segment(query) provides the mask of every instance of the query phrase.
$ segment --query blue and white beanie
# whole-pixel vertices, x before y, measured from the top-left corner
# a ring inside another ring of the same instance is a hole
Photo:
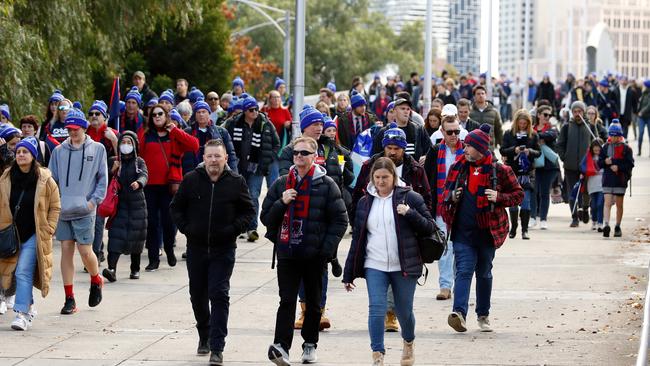
[[[124,101],[126,102],[130,99],[134,100],[138,105],[139,106],[142,104],[141,95],[137,87],[133,86],[129,91],[126,96]]]
[[[66,128],[78,129],[79,128],[87,129],[89,124],[84,114],[81,110],[72,108],[68,113],[66,117],[64,122]]]
[[[101,100],[95,100],[89,109],[88,112],[89,113],[92,111],[96,111],[100,112],[106,119],[108,117],[107,112],[108,107],[107,106],[105,102]]]
[[[3,104],[1,105],[0,106],[0,114],[2,114],[7,120],[11,120],[11,116],[9,107],[7,104]]]
[[[158,99],[158,102],[166,101],[173,105],[174,105],[174,94],[172,90],[170,89],[166,89],[168,90],[163,91]]]
[[[33,155],[34,159],[38,158],[38,148],[39,142],[35,137],[31,136],[29,136],[20,141],[16,146],[16,150],[21,147],[25,148]]]
[[[192,87],[188,95],[190,103],[196,103],[196,101],[200,98],[204,99],[204,95],[202,91],[195,87]]]
[[[401,129],[395,123],[391,123],[388,127],[389,127],[384,133],[382,143],[382,147],[384,148],[389,145],[395,145],[405,150],[407,146],[407,140],[405,132]]]

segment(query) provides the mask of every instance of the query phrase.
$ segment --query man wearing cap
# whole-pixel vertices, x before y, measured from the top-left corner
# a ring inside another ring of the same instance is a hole
[[[405,148],[405,152],[419,162],[420,157],[425,156],[431,145],[430,139],[424,128],[419,126],[410,119],[412,110],[410,100],[405,98],[398,98],[394,103],[394,109],[396,113],[396,121],[397,127],[403,131],[406,137],[407,144]],[[382,141],[384,137],[384,133],[391,127],[385,126],[374,136],[373,147],[373,155],[381,152],[383,148]]]
[[[556,151],[563,162],[565,187],[570,192],[573,188],[580,178],[580,173],[579,166],[589,147],[593,138],[584,118],[586,107],[584,103],[580,101],[574,101],[571,106],[571,110],[572,116],[568,123],[564,124],[561,128],[556,146]],[[587,224],[589,217],[588,213],[589,199],[581,199],[583,207],[573,210],[576,202],[570,201],[570,208],[572,215],[571,227],[578,227],[580,219]]]
[[[613,90],[613,96],[617,102],[618,111],[617,109],[618,118],[621,124],[623,132],[623,137],[627,138],[629,128],[632,122],[632,116],[637,113],[638,102],[638,98],[632,87],[629,87],[627,76],[623,75],[619,80],[619,86]]]
[[[442,121],[446,118],[453,121],[458,121],[458,110],[456,106],[452,104],[448,104],[443,107],[441,115],[442,120],[441,120],[440,128],[432,134],[430,138],[432,145],[440,143],[444,138],[445,133],[442,125]],[[459,137],[461,141],[464,140],[468,132],[459,122]],[[421,161],[424,158],[420,157]]]
[[[183,78],[180,78],[176,80],[176,92],[173,96],[173,105],[176,105],[180,103],[188,98],[188,93],[189,85],[187,80]]]
[[[94,141],[103,145],[105,149],[107,162],[108,164],[108,159],[116,155],[118,139],[117,138],[117,131],[107,126],[106,122],[107,116],[107,105],[101,100],[95,100],[89,109],[88,114],[89,127],[86,134]],[[93,250],[100,262],[104,262],[103,241],[103,232],[105,224],[105,218],[101,217],[97,214],[95,222],[95,232],[93,244]]]
[[[195,137],[199,143],[199,150],[195,153],[191,151],[184,154],[182,162],[183,168],[183,173],[186,174],[193,170],[203,161],[204,149],[206,142],[214,139],[222,141],[228,157],[227,162],[229,169],[238,174],[238,165],[239,161],[235,152],[231,137],[225,128],[215,125],[210,118],[210,106],[200,98],[194,105],[193,111],[196,121],[193,126],[185,128],[186,133]]]
[[[606,79],[602,79],[599,83],[597,88],[596,97],[597,105],[599,112],[600,117],[605,125],[605,126],[609,126],[612,120],[613,119],[618,117],[619,105],[618,106],[619,101],[610,90],[610,82]]]
[[[86,133],[89,125],[82,110],[72,109],[64,120],[70,136],[52,152],[49,167],[53,178],[58,184],[61,197],[61,211],[55,237],[61,242],[61,270],[65,294],[65,302],[60,314],[73,314],[76,310],[76,303],[73,290],[75,245],[79,251],[81,259],[91,278],[90,293],[88,303],[91,308],[101,303],[103,282],[99,274],[98,261],[92,247],[94,236],[96,208],[105,197],[108,181],[106,151],[103,145],[92,140]]]
[[[476,275],[476,311],[480,332],[492,332],[489,317],[492,287],[492,264],[496,250],[504,243],[509,231],[508,217],[505,208],[518,205],[523,200],[524,194],[511,168],[495,161],[490,150],[490,126],[484,123],[480,128],[469,133],[465,140],[463,155],[450,167],[446,178],[445,187],[441,196],[440,213],[451,232],[455,262],[455,278],[453,302],[453,311],[448,317],[448,324],[459,333],[467,331],[466,322],[472,277]]]
[[[236,155],[239,160],[238,171],[246,180],[256,211],[255,218],[251,221],[247,230],[248,242],[254,242],[260,238],[257,232],[259,209],[259,198],[264,177],[268,176],[271,164],[277,159],[280,146],[279,138],[273,125],[264,114],[259,112],[259,107],[255,98],[246,94],[241,94],[246,96],[243,100],[241,106],[244,112],[227,121],[224,126],[232,138]]]
[[[442,212],[443,194],[447,175],[452,165],[461,158],[464,152],[464,146],[463,141],[468,133],[465,130],[465,136],[463,136],[463,130],[456,116],[452,114],[451,105],[446,105],[443,109],[443,115],[439,131],[441,136],[442,141],[431,148],[427,154],[423,165],[429,182],[432,188],[432,215],[436,220],[436,225],[446,232],[446,226],[442,217]],[[453,264],[454,260],[452,243],[448,242],[448,249],[443,255],[438,262],[440,291],[436,298],[438,300],[446,300],[451,298],[451,291],[453,284]]]
[[[141,95],[137,87],[135,85],[127,94],[124,101],[125,103],[125,110],[120,119],[120,131],[128,130],[138,134],[144,127],[145,119],[140,110],[142,103]]]
[[[373,114],[366,111],[366,100],[363,95],[355,92],[353,92],[351,96],[351,110],[339,116],[339,126],[338,130],[340,143],[345,147],[351,151],[354,146],[356,139],[359,134],[372,126],[376,123],[376,116]]]
[[[480,125],[485,123],[491,126],[491,136],[490,140],[491,142],[490,149],[493,150],[496,146],[501,144],[503,135],[501,117],[497,109],[494,108],[487,100],[487,91],[485,87],[481,85],[479,85],[473,88],[474,102],[470,114],[470,118],[475,121]]]
[[[146,79],[145,74],[141,71],[136,71],[133,75],[132,79],[133,85],[137,87],[138,90],[142,96],[142,105],[146,105],[152,99],[158,97],[156,93],[152,90],[149,87],[146,83]]]

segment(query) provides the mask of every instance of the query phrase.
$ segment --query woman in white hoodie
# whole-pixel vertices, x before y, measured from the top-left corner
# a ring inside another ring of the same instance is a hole
[[[373,365],[383,365],[385,351],[384,342],[384,318],[387,307],[387,294],[388,284],[392,287],[395,297],[395,311],[401,327],[404,344],[400,365],[413,365],[414,359],[415,318],[413,311],[413,298],[418,277],[422,275],[422,262],[416,236],[430,236],[436,228],[433,219],[421,196],[407,187],[399,180],[394,163],[389,158],[381,157],[375,162],[371,170],[372,179],[367,188],[367,193],[359,202],[357,208],[352,243],[346,262],[343,280],[346,290],[351,291],[356,287],[353,283],[355,278],[362,277],[366,278],[369,300],[369,316],[368,320],[373,360]]]

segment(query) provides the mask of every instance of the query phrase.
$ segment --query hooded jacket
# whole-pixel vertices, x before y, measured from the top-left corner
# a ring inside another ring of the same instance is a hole
[[[578,123],[572,118],[569,122],[563,125],[560,131],[556,147],[556,151],[563,162],[563,166],[565,170],[578,171],[580,162],[585,155],[593,139],[587,125],[586,127],[583,122]]]
[[[54,181],[58,184],[61,198],[61,212],[60,219],[68,221],[93,216],[96,212],[96,208],[105,198],[108,181],[106,152],[103,145],[94,141],[86,134],[84,141],[80,147],[74,147],[71,143],[70,138],[67,139],[52,152],[49,167]],[[88,204],[92,202],[92,208]]]

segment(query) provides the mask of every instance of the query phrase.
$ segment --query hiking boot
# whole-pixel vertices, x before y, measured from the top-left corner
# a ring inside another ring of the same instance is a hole
[[[493,331],[490,325],[489,319],[488,316],[479,316],[478,319],[478,325],[481,332],[491,332]]]
[[[399,330],[399,325],[395,314],[393,310],[388,310],[385,316],[385,332],[398,332]]]
[[[408,342],[404,340],[403,343],[403,349],[401,358],[400,362],[400,366],[410,366],[414,365],[414,341]]]
[[[436,297],[436,300],[447,300],[451,298],[451,290],[447,288],[442,288],[441,287],[440,292]]]
[[[337,278],[341,276],[343,270],[337,258],[333,258],[331,262],[332,269],[331,267],[332,275]]]
[[[372,356],[373,361],[372,366],[384,366],[384,354],[380,352],[374,352],[373,351]]]
[[[526,210],[522,209],[520,212],[521,225],[522,237],[523,240],[529,240],[528,232],[530,217],[530,210]]]
[[[25,314],[20,312],[16,314],[16,316],[14,320],[11,324],[11,328],[15,330],[24,331],[28,329],[31,325],[31,321],[28,314]]]
[[[465,332],[467,331],[465,319],[463,315],[461,313],[457,312],[452,312],[448,317],[448,323],[452,328],[458,332]]]
[[[331,323],[329,319],[325,314],[325,310],[323,307],[321,310],[321,316],[319,326],[319,331],[322,331],[331,327]]]
[[[132,279],[136,280],[140,278],[140,272],[138,271],[131,271],[129,278]]]
[[[259,235],[256,230],[249,230],[247,233],[247,241],[250,242],[254,242],[258,240],[259,239]]]
[[[171,267],[175,267],[177,263],[177,259],[174,252],[173,251],[166,252],[167,261],[169,266]]]
[[[621,229],[619,225],[616,225],[614,231],[614,237],[622,237],[622,233]]]
[[[284,349],[280,344],[272,344],[268,350],[268,357],[270,361],[279,366],[290,366],[290,362],[288,353]]]
[[[609,225],[605,225],[603,228],[603,237],[609,237],[610,235],[611,229]]]
[[[115,269],[111,269],[105,268],[102,272],[103,277],[107,279],[110,282],[115,282],[116,280],[116,271]]]
[[[295,322],[294,325],[294,329],[302,329],[302,328],[304,321],[305,314],[306,308],[306,303],[304,302],[299,302],[301,309],[301,311],[299,317]]]
[[[88,303],[89,307],[95,307],[101,303],[102,299],[102,295],[103,279],[100,284],[95,284],[91,283]]]
[[[67,297],[66,297],[64,305],[60,312],[61,314],[65,315],[69,315],[74,313],[77,311],[75,298],[71,296]]]
[[[149,272],[153,272],[157,270],[159,267],[160,262],[156,262],[154,263],[150,263],[145,267],[145,271]]]
[[[303,346],[303,352],[301,358],[302,363],[305,364],[313,363],[317,361],[316,349],[316,345],[312,343],[305,343]]]
[[[207,337],[205,338],[200,338],[199,341],[197,349],[197,355],[207,355],[211,352],[210,351],[209,341]]]
[[[210,356],[209,363],[210,366],[223,366],[223,356],[222,352],[212,352]]]

